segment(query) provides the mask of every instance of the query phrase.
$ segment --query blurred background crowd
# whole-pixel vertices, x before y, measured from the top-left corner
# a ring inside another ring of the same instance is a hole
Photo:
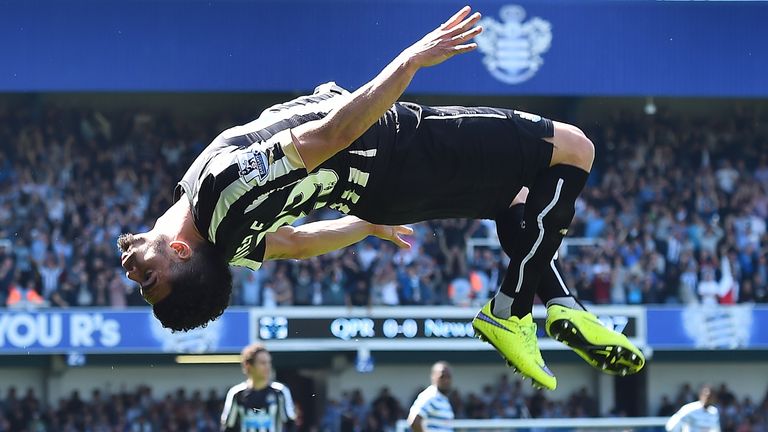
[[[735,108],[728,116],[707,120],[707,124],[661,112],[653,116],[617,114],[601,122],[582,126],[595,143],[598,155],[587,187],[577,204],[576,216],[567,238],[571,245],[561,248],[559,263],[564,281],[584,302],[597,304],[728,303],[768,302],[767,224],[768,212],[768,131],[757,113]],[[144,304],[135,286],[122,273],[115,241],[120,233],[147,230],[171,203],[173,187],[193,159],[219,131],[250,118],[224,114],[217,118],[184,120],[162,113],[131,111],[102,113],[45,106],[26,109],[0,107],[0,290],[0,304],[14,307],[47,306],[128,306]],[[391,244],[371,238],[349,248],[309,260],[267,262],[259,272],[234,267],[235,285],[232,304],[253,306],[316,305],[480,305],[495,291],[505,271],[507,259],[495,245],[495,224],[491,221],[447,220],[416,224],[412,250],[398,250]],[[329,210],[310,215],[311,220],[338,216]]]
[[[60,399],[57,406],[46,406],[31,388],[23,391],[9,386],[0,400],[0,432],[172,432],[176,431],[199,432],[219,431],[219,420],[224,404],[223,396],[226,389],[211,389],[205,393],[180,389],[162,396],[155,394],[150,386],[142,385],[134,389],[107,391],[95,389],[86,395],[75,391],[67,398]],[[457,389],[452,390],[449,397],[457,419],[495,419],[600,417],[595,398],[584,387],[561,400],[551,399],[545,391],[535,391],[503,374],[496,383],[485,385],[481,394],[461,392]],[[344,392],[339,400],[333,399],[328,401],[317,432],[392,432],[397,420],[406,417],[411,401],[398,401],[385,386],[378,394],[367,400],[359,388]],[[723,432],[763,432],[768,430],[768,392],[761,402],[740,396],[725,384],[720,384],[716,389],[718,407],[720,411]],[[676,395],[663,395],[657,415],[670,417],[680,406],[698,399],[696,389],[686,383],[681,386]],[[297,405],[298,424],[302,423],[301,406]],[[621,411],[601,414],[622,416]]]

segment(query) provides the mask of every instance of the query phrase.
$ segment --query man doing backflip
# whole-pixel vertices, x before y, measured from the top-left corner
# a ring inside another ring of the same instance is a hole
[[[147,233],[122,235],[118,242],[128,277],[140,284],[143,295],[163,325],[175,330],[189,330],[218,317],[228,305],[231,289],[230,264],[258,269],[264,260],[311,257],[350,245],[371,234],[408,248],[401,236],[412,232],[402,224],[441,218],[485,218],[497,220],[503,247],[512,260],[498,293],[472,321],[478,335],[492,344],[511,366],[540,386],[554,390],[557,381],[541,357],[531,313],[535,293],[547,304],[546,333],[564,342],[595,367],[617,374],[635,373],[645,364],[641,353],[623,335],[605,327],[590,313],[586,312],[561,283],[552,259],[574,215],[574,204],[586,182],[594,157],[594,145],[578,128],[527,113],[499,108],[433,107],[397,101],[419,69],[439,64],[451,57],[477,48],[471,40],[483,30],[476,25],[481,16],[466,7],[396,57],[380,74],[351,94],[331,83],[318,87],[314,93],[267,109],[253,122],[221,132],[193,163],[176,188],[173,204]],[[293,227],[288,224],[325,205],[350,216]]]

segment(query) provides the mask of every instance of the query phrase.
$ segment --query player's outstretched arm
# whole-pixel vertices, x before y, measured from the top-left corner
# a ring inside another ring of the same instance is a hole
[[[688,413],[686,410],[681,408],[674,415],[670,417],[665,426],[666,432],[680,432],[683,425],[686,421]]]
[[[303,259],[324,254],[356,243],[371,235],[393,242],[400,248],[409,248],[410,246],[401,236],[413,234],[413,229],[406,226],[389,226],[372,224],[353,216],[349,216],[338,219],[314,222],[297,227],[285,226],[272,233],[266,235],[265,259]]]
[[[482,27],[475,26],[482,16],[478,13],[471,14],[470,6],[465,6],[443,24],[406,49],[372,80],[355,91],[343,105],[321,120],[309,122],[292,129],[293,140],[309,172],[357,139],[395,103],[420,68],[438,64],[455,55],[473,50],[478,46],[470,40],[482,32]]]
[[[423,432],[424,430],[423,421],[422,417],[418,414],[413,414],[408,418],[408,422],[413,432]]]

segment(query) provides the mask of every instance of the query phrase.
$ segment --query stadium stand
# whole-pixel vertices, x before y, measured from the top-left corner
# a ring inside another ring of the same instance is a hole
[[[57,406],[46,406],[31,389],[23,390],[7,387],[0,401],[0,432],[25,431],[67,432],[72,431],[186,431],[211,432],[219,430],[218,421],[223,405],[223,389],[212,389],[205,394],[199,391],[189,393],[182,388],[165,395],[154,394],[151,387],[142,384],[134,389],[123,389],[110,392],[95,390],[88,396],[74,392],[67,398],[59,400]],[[534,391],[502,376],[497,383],[484,385],[482,394],[468,393],[454,390],[450,397],[457,419],[501,419],[600,417],[593,396],[585,389],[578,390],[564,400],[552,400],[544,391]],[[343,393],[341,400],[329,400],[319,425],[320,432],[356,431],[365,432],[392,431],[396,421],[405,415],[404,409],[410,401],[400,401],[392,396],[386,386],[368,402],[358,388]],[[756,401],[743,397],[723,383],[716,386],[720,409],[723,431],[744,432],[758,432],[768,430],[768,396]],[[691,385],[683,384],[676,395],[664,395],[658,416],[670,416],[681,406],[698,398]],[[608,413],[621,416],[621,412]]]
[[[580,201],[569,237],[585,239],[588,246],[570,248],[560,260],[564,281],[586,302],[601,304],[718,303],[768,302],[768,278],[766,222],[768,215],[768,140],[758,111],[736,110],[712,123],[660,114],[644,117],[621,115],[586,129],[597,145],[597,158],[590,182]],[[132,306],[144,304],[133,284],[123,276],[114,244],[119,232],[142,230],[168,205],[175,182],[219,128],[247,120],[236,115],[211,117],[207,122],[177,118],[165,112],[68,110],[48,105],[16,109],[0,108],[0,139],[7,150],[0,154],[0,303],[12,307]],[[374,237],[346,250],[301,262],[270,262],[258,273],[236,268],[233,304],[250,306],[315,305],[479,305],[492,294],[504,272],[506,259],[497,248],[476,247],[467,252],[467,240],[494,240],[494,222],[451,220],[417,224],[411,251],[400,251]],[[329,210],[311,218],[335,217]]]

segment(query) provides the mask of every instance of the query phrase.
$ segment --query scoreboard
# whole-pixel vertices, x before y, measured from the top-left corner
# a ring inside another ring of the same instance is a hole
[[[475,310],[471,308],[431,307],[399,307],[373,309],[323,308],[260,309],[252,311],[251,323],[257,327],[252,330],[257,339],[262,341],[272,350],[278,351],[307,350],[308,346],[313,350],[333,350],[356,349],[361,343],[370,349],[381,350],[438,350],[442,349],[459,350],[477,350],[489,347],[476,339],[471,323]],[[603,307],[598,310],[598,316],[604,324],[624,333],[638,345],[644,345],[645,335],[644,309],[633,307]],[[546,312],[543,307],[535,307],[533,320],[537,323],[541,349],[564,349],[563,345],[546,337],[544,330]]]

